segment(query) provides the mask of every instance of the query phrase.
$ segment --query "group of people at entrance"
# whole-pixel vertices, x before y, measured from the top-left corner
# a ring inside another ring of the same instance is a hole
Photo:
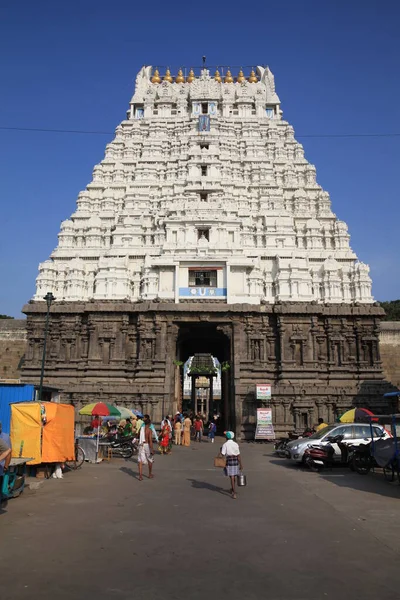
[[[192,437],[197,442],[201,443],[206,425],[204,418],[199,415],[192,417],[185,413],[184,414],[177,412],[174,418],[168,414],[161,423],[159,442],[159,450],[161,454],[171,454],[173,442],[177,445],[190,446]],[[210,442],[214,443],[217,428],[215,419],[208,422],[208,438]]]
[[[193,418],[187,414],[176,413],[173,426],[174,432],[174,439],[175,445],[190,446],[192,436],[195,441],[201,443],[206,425],[205,420],[201,415],[197,415]],[[211,420],[208,424],[208,439],[213,443],[214,441],[217,427],[216,426],[215,420]]]

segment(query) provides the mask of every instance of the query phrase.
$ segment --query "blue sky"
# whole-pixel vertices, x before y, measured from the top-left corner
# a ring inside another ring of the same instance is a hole
[[[400,137],[361,137],[335,138],[301,137],[326,134],[400,133],[400,43],[398,35],[400,4],[397,0],[281,0],[277,3],[254,0],[250,3],[222,1],[210,4],[187,2],[146,2],[91,0],[6,2],[0,8],[0,127],[14,127],[112,131],[124,117],[133,89],[136,74],[142,64],[169,65],[174,73],[180,65],[198,65],[205,53],[209,64],[243,65],[267,63],[273,71],[285,118],[294,126],[298,139],[303,143],[308,161],[316,165],[318,182],[331,194],[333,212],[348,223],[352,246],[361,260],[370,264],[375,299],[386,300],[400,298],[399,218],[398,185],[400,157]],[[74,212],[77,194],[90,182],[93,166],[101,160],[112,135],[89,135],[0,130],[0,192],[1,204],[0,249],[0,312],[18,317],[23,304],[33,295],[38,263],[46,259],[56,245],[60,222]]]

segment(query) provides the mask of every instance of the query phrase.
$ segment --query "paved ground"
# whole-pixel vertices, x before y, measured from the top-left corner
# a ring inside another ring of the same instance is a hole
[[[376,599],[388,594],[393,598],[400,598],[400,487],[386,482],[381,475],[364,477],[337,469],[323,476],[289,467],[287,461],[273,458],[270,446],[243,445],[242,452],[248,483],[235,502],[226,494],[227,480],[212,466],[215,447],[205,444],[177,449],[168,457],[156,457],[155,480],[138,481],[136,462],[116,459],[110,464],[88,465],[60,480],[48,480],[37,492],[9,502],[6,512],[0,516],[0,596],[2,600],[30,599],[75,600],[174,599],[227,598],[231,600],[265,598],[271,600]]]

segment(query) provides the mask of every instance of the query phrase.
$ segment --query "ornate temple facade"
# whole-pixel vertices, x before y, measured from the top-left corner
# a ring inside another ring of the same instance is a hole
[[[317,184],[315,167],[308,163],[291,125],[284,119],[270,68],[258,67],[247,75],[205,69],[161,76],[156,68],[142,67],[126,117],[117,128],[114,140],[107,145],[104,159],[94,169],[92,180],[78,196],[76,211],[62,223],[56,250],[39,267],[36,294],[27,306],[29,351],[24,365],[24,378],[32,382],[38,378],[44,336],[45,294],[51,291],[57,299],[51,309],[45,383],[60,389],[63,398],[80,404],[100,398],[140,406],[156,418],[181,406],[183,375],[178,364],[195,354],[207,352],[231,366],[222,374],[220,407],[226,424],[251,437],[257,404],[255,383],[271,382],[276,430],[298,429],[321,416],[330,419],[355,402],[380,407],[382,377],[378,338],[382,310],[373,303],[368,266],[359,261],[350,247],[347,226],[332,212],[329,194]]]

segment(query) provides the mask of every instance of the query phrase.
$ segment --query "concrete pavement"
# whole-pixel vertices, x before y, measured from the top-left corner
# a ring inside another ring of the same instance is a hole
[[[213,457],[218,446],[204,443],[186,448],[174,448],[172,456],[156,456],[154,480],[138,481],[136,462],[116,459],[109,464],[85,465],[79,472],[67,474],[63,480],[49,480],[35,493],[9,502],[6,513],[0,516],[0,580],[2,600],[39,599],[43,600],[118,599],[194,599],[213,597],[250,600],[265,597],[271,600],[375,599],[387,594],[400,598],[399,540],[400,536],[400,487],[386,482],[379,476],[364,477],[338,469],[321,475],[291,467],[287,461],[275,458],[267,445],[243,444],[241,449],[249,486],[240,489],[236,502],[227,493],[228,483],[219,470],[213,468]]]

